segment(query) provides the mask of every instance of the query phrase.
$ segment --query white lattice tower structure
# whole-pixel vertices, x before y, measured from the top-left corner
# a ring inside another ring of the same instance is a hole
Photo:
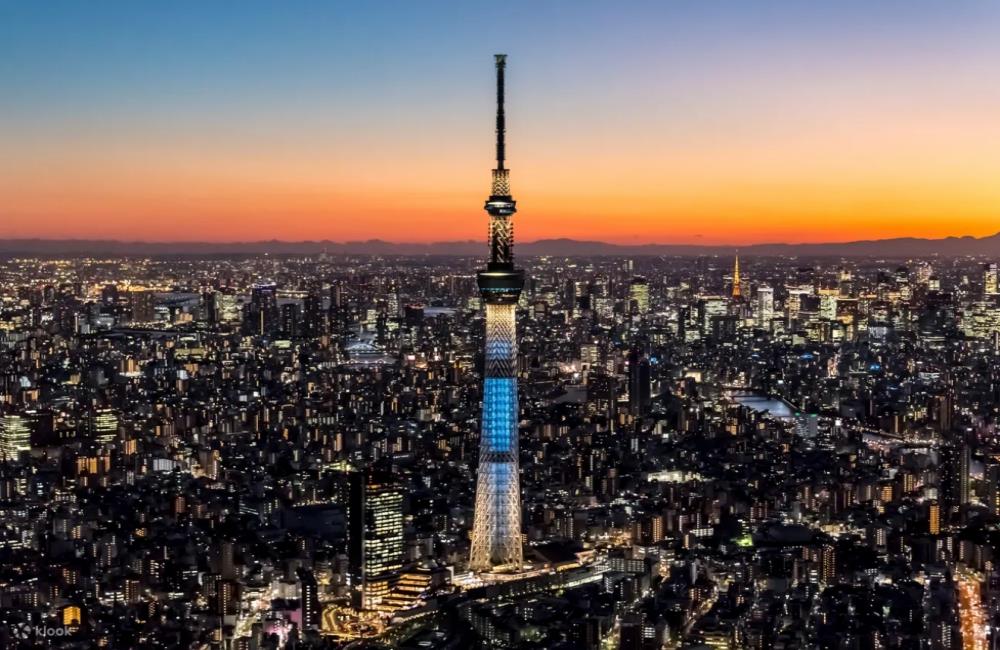
[[[509,172],[504,166],[505,117],[503,108],[505,55],[496,55],[497,83],[497,168],[493,170],[491,193],[485,207],[490,217],[490,260],[486,269],[478,272],[477,279],[486,313],[485,353],[482,420],[470,567],[475,572],[517,572],[523,567],[518,446],[518,424],[516,306],[524,281],[524,272],[513,267],[513,215],[516,211],[515,202],[510,195]]]

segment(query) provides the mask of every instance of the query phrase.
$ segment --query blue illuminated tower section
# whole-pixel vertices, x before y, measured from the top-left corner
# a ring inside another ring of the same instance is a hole
[[[504,81],[506,56],[498,53],[495,57],[497,82],[496,149],[497,166],[492,173],[492,191],[485,205],[489,218],[490,262],[476,275],[486,315],[484,382],[480,448],[470,566],[474,572],[516,572],[522,568],[521,521],[518,449],[518,403],[516,374],[517,358],[515,310],[524,282],[524,273],[513,265],[513,231],[512,218],[516,210],[509,186],[509,171],[504,167],[505,151]]]

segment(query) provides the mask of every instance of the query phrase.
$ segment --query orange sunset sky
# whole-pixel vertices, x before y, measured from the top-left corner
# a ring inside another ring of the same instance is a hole
[[[453,3],[390,3],[377,9],[331,3],[245,4],[238,14],[192,2],[160,7],[111,2],[59,4],[50,12],[26,2],[0,11],[0,236],[174,241],[335,240],[379,239],[420,242],[484,238],[487,220],[482,210],[492,165],[492,52],[508,52],[508,164],[519,209],[515,228],[520,241],[559,237],[629,243],[727,243],[830,241],[907,236],[989,235],[1000,229],[1000,8],[983,3],[842,3],[823,9],[790,2],[762,2],[753,10],[700,3],[572,4],[513,3],[502,8]]]

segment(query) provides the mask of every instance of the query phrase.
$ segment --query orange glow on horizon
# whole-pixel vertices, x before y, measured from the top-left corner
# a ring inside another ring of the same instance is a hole
[[[518,242],[560,237],[618,243],[728,244],[830,242],[897,237],[988,236],[1000,231],[1000,147],[1000,124],[980,107],[968,108],[950,121],[912,116],[889,123],[868,113],[832,117],[820,107],[809,107],[809,119],[774,131],[773,117],[760,116],[755,128],[730,126],[728,136],[692,135],[672,123],[648,133],[636,125],[610,123],[592,133],[592,142],[580,142],[575,129],[550,122],[511,125],[512,190],[519,209],[515,224]],[[461,122],[440,146],[430,138],[404,139],[397,130],[325,134],[310,140],[296,131],[256,131],[249,126],[225,135],[197,131],[61,133],[21,138],[9,159],[0,158],[0,237],[106,239],[154,241],[357,240],[378,239],[400,242],[485,240],[487,218],[481,207],[488,191],[491,147],[482,125]]]
[[[237,182],[186,182],[176,186],[134,185],[111,189],[83,181],[64,184],[57,193],[21,184],[16,199],[3,207],[9,216],[0,227],[0,238],[63,238],[153,241],[357,240],[378,239],[399,242],[431,242],[485,239],[486,216],[480,207],[486,193],[477,182],[464,192],[405,191]],[[859,187],[827,193],[813,184],[773,186],[732,182],[717,196],[688,182],[685,191],[665,191],[662,195],[601,192],[590,189],[570,194],[527,185],[513,186],[519,209],[515,222],[518,242],[557,238],[627,243],[729,244],[827,242],[902,237],[988,236],[1000,231],[993,206],[1000,205],[1000,197],[970,186],[963,195],[929,185],[893,189]]]

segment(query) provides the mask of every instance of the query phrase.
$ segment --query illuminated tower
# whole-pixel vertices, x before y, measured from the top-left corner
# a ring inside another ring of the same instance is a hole
[[[518,448],[518,402],[516,376],[516,333],[515,310],[524,281],[524,272],[514,268],[512,217],[516,210],[510,191],[508,170],[504,166],[505,149],[504,76],[506,55],[495,55],[497,80],[496,150],[497,165],[492,174],[492,191],[484,207],[489,215],[490,260],[485,270],[479,271],[477,277],[486,316],[483,403],[474,523],[469,567],[476,572],[501,571],[519,571],[522,565],[521,524]]]
[[[732,299],[738,299],[741,297],[739,261],[738,253],[735,257],[734,267],[732,279]]]

